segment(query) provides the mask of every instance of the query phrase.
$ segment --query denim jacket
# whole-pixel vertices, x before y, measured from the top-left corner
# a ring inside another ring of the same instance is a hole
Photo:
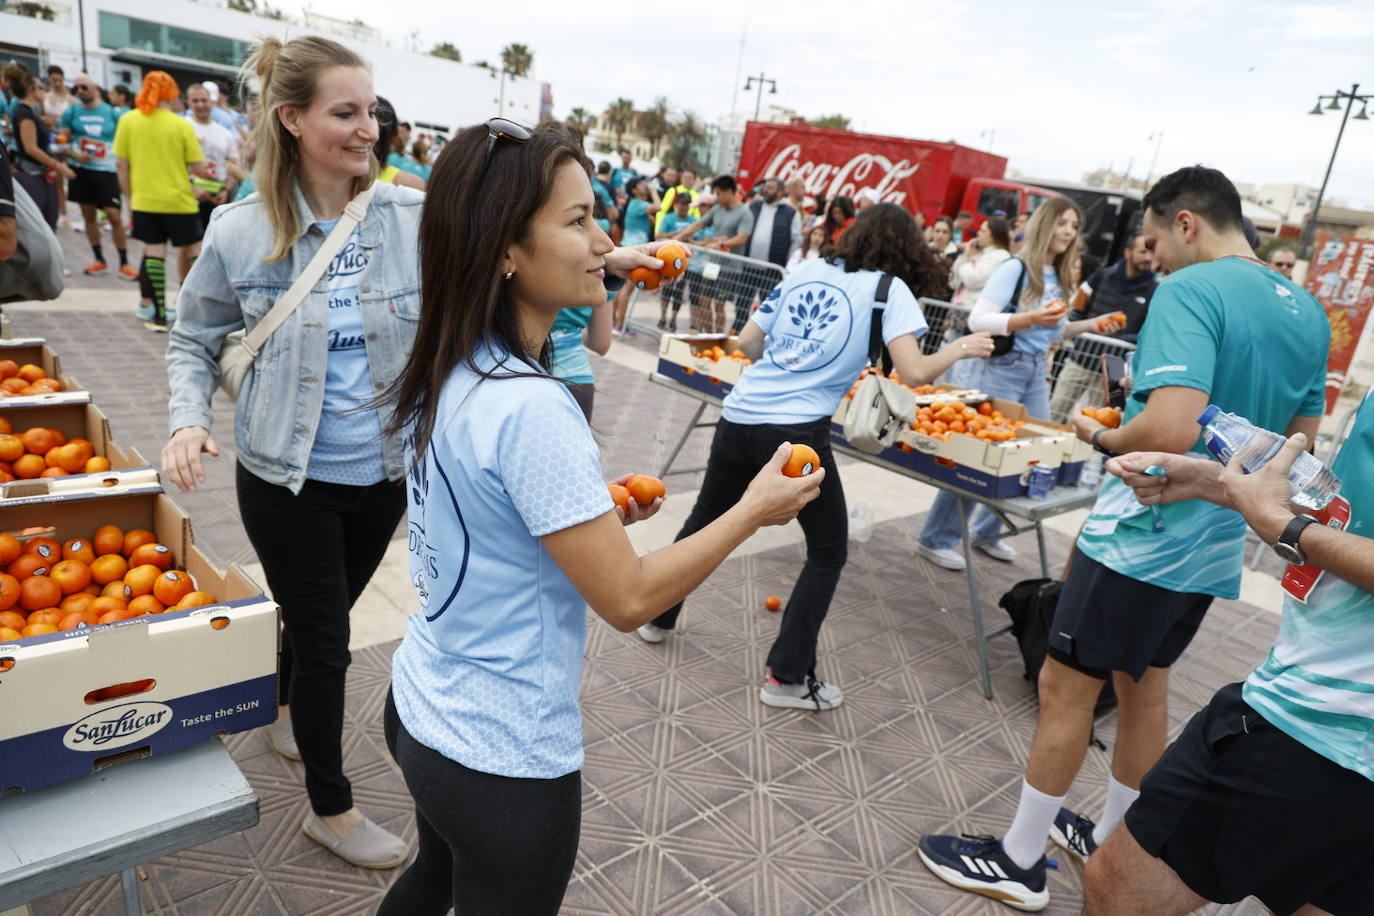
[[[265,207],[258,195],[216,208],[204,238],[202,252],[180,290],[166,358],[170,385],[170,431],[193,425],[212,427],[212,398],[219,382],[218,356],[226,337],[236,329],[254,327],[286,291],[325,240],[299,188],[293,189],[303,228],[288,257],[273,263],[263,262],[273,243]],[[309,458],[322,411],[327,363],[328,308],[326,282],[323,277],[264,345],[240,393],[235,412],[235,443],[239,459],[255,476],[298,493],[304,483]],[[358,285],[370,372],[378,393],[397,378],[408,361],[420,313],[418,235],[423,193],[380,181],[359,231],[359,243],[372,254]],[[382,442],[387,477],[396,481],[404,476],[403,444],[389,435]],[[384,429],[393,411],[385,406],[379,412]]]

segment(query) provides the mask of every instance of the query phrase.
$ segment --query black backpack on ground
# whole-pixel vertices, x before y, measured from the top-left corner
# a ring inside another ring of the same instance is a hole
[[[1011,631],[1019,646],[1025,666],[1024,676],[1038,692],[1038,676],[1047,653],[1049,631],[1063,584],[1056,580],[1040,578],[1020,581],[1003,595],[998,603],[1011,617]],[[1112,682],[1108,679],[1094,709],[1095,719],[1118,705]]]

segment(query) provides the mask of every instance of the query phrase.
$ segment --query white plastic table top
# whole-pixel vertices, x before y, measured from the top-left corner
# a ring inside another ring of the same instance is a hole
[[[46,788],[0,798],[0,911],[127,869],[255,825],[259,818],[259,801],[221,740],[167,754],[121,763],[82,778]]]

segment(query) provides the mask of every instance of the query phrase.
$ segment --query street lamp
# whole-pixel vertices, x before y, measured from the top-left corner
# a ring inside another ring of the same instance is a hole
[[[1349,91],[1337,90],[1332,96],[1320,95],[1313,110],[1308,114],[1320,116],[1322,112],[1322,103],[1329,99],[1326,111],[1341,111],[1341,99],[1345,100],[1344,111],[1322,184],[1302,236],[1299,256],[1305,259],[1310,258],[1310,251],[1316,229],[1316,223],[1346,124],[1350,118],[1353,105],[1358,100],[1363,108],[1355,120],[1370,120],[1365,112],[1365,105],[1374,95],[1358,95],[1359,83],[1354,83]]]
[[[749,76],[743,89],[746,91],[750,90],[757,81],[758,88],[754,121],[759,119],[763,89],[765,82],[771,86],[770,94],[777,94],[777,88],[775,80],[767,78],[762,71],[757,77],[753,76]]]

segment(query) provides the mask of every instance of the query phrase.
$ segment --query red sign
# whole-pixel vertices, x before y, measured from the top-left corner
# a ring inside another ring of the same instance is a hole
[[[1331,327],[1331,336],[1326,387],[1328,414],[1332,411],[1346,381],[1348,371],[1374,302],[1374,240],[1363,240],[1350,237],[1334,237],[1329,232],[1318,235],[1313,261],[1306,279],[1305,288],[1316,297],[1326,311]]]

